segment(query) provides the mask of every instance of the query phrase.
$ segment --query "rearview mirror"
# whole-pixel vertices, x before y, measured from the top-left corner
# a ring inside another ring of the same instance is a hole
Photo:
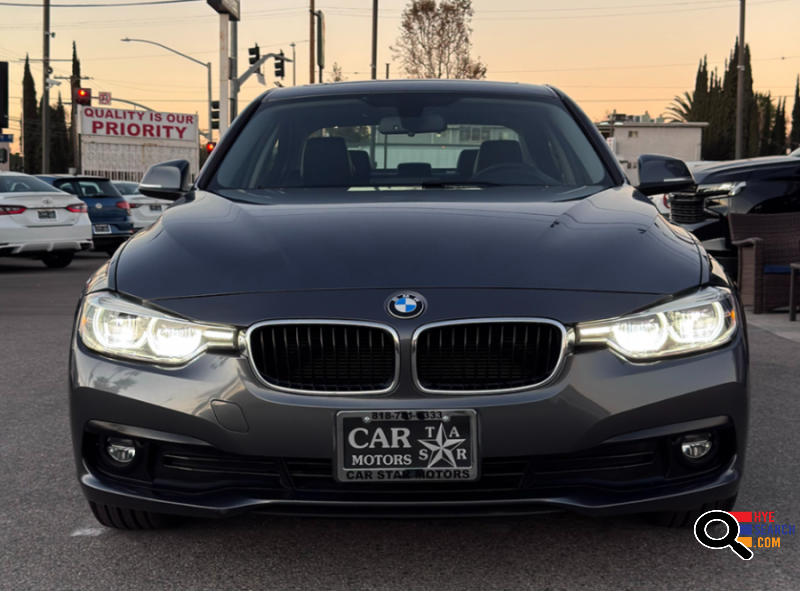
[[[145,174],[139,188],[140,193],[146,196],[169,200],[177,200],[184,196],[189,191],[191,184],[190,166],[187,160],[173,160],[151,166]]]
[[[421,133],[439,133],[447,130],[447,124],[442,116],[433,114],[434,115],[424,115],[416,117],[385,117],[381,119],[378,129],[383,135],[398,135],[405,134],[411,136]]]
[[[695,181],[686,163],[679,159],[661,155],[643,154],[638,158],[638,164],[640,183],[636,189],[647,196],[680,191],[693,190],[696,185]]]

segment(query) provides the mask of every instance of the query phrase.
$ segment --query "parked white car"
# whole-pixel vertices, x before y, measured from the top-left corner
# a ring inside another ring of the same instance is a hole
[[[55,188],[35,177],[19,173],[1,172],[0,177],[0,256],[15,256],[39,259],[48,267],[63,268],[71,263],[76,252],[92,249],[92,225],[88,215],[86,204],[75,196]]]
[[[115,186],[129,204],[131,209],[131,220],[134,225],[134,230],[137,231],[144,229],[150,226],[159,218],[161,214],[171,203],[170,201],[145,196],[139,193],[139,183],[126,181],[112,181]]]

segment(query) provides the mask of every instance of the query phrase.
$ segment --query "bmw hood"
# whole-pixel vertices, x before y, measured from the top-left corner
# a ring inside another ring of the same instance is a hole
[[[254,204],[200,191],[167,210],[152,228],[137,235],[121,250],[116,261],[116,290],[147,300],[251,292],[342,289],[507,288],[670,294],[698,285],[701,275],[701,255],[692,236],[666,222],[647,199],[626,186],[607,190],[584,199],[558,202],[525,201],[525,188],[492,192],[496,200],[487,199],[485,191],[441,190],[375,192],[379,196],[391,195],[386,201],[340,192],[317,192],[316,199],[299,201],[288,195]]]

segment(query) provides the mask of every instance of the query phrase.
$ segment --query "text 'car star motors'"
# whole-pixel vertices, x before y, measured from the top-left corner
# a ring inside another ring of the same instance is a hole
[[[564,509],[595,515],[648,513],[665,525],[684,525],[705,510],[732,508],[743,473],[748,419],[748,350],[742,310],[728,277],[690,234],[666,222],[645,195],[689,189],[694,182],[684,162],[661,156],[642,156],[638,190],[631,186],[600,135],[575,103],[555,88],[471,81],[386,81],[272,89],[255,100],[235,121],[193,184],[185,160],[153,166],[141,181],[143,194],[176,201],[147,232],[136,234],[89,280],[81,299],[71,353],[71,422],[78,478],[97,520],[111,528],[146,529],[167,524],[169,515],[222,517],[253,510],[311,514],[416,516],[517,513]]]
[[[71,263],[76,252],[92,249],[92,232],[86,204],[74,196],[57,189],[32,176],[20,173],[0,173],[0,257],[9,256],[39,259],[47,266],[53,268],[65,268]]]

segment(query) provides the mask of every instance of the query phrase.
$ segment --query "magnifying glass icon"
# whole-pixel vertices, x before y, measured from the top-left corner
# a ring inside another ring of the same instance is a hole
[[[719,510],[713,510],[705,513],[698,518],[694,526],[694,534],[698,542],[704,546],[711,549],[723,549],[728,547],[738,556],[744,560],[750,560],[753,556],[753,552],[746,546],[737,540],[739,536],[739,523],[730,513]],[[714,538],[708,535],[706,530],[709,524],[715,521],[719,521],[724,523],[727,528],[726,534],[720,538]]]

